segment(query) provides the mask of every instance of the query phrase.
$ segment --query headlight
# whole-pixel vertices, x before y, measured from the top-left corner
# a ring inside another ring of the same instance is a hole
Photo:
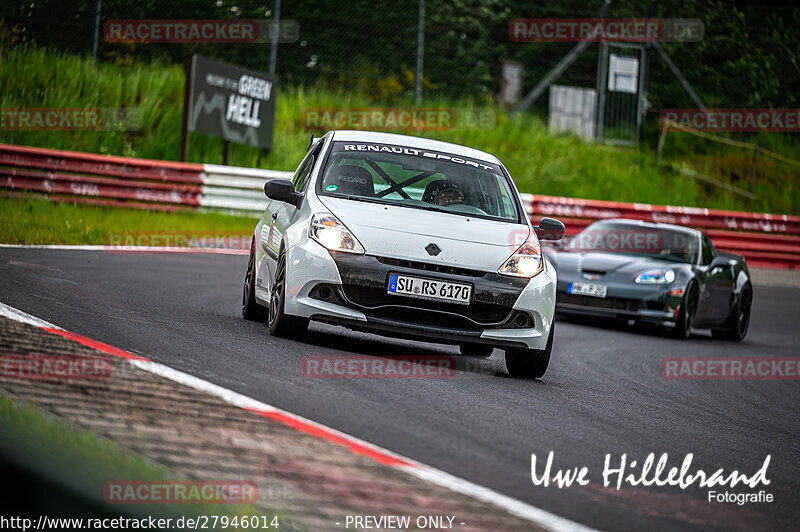
[[[312,220],[309,235],[315,240],[329,250],[360,254],[366,253],[364,248],[355,236],[333,215],[329,213],[319,213],[314,216]]]
[[[543,269],[543,262],[541,248],[537,243],[529,241],[518,248],[514,253],[498,270],[498,274],[520,277],[530,278],[540,273]]]
[[[635,277],[635,283],[642,284],[667,284],[672,283],[675,279],[675,272],[670,269],[655,269],[653,270],[649,270],[641,273]]]

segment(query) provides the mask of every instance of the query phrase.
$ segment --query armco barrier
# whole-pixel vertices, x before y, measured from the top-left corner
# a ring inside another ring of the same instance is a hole
[[[262,212],[267,202],[262,190],[266,180],[278,177],[291,177],[292,173],[267,170],[130,158],[0,144],[0,194],[11,196],[27,196],[31,194],[44,194],[53,201],[171,211],[194,210],[204,207],[242,212]]]
[[[267,200],[264,194],[264,184],[268,179],[279,178],[292,178],[292,172],[287,172],[205,164],[202,176],[203,183],[200,204],[203,207],[262,212],[266,206]]]
[[[263,185],[269,179],[291,177],[292,173],[248,168],[139,159],[0,144],[0,195],[12,196],[45,195],[52,200],[109,206],[164,210],[224,209],[232,212],[254,214],[262,212],[268,200],[263,196]],[[750,265],[778,268],[794,268],[800,266],[800,216],[793,216],[617,202],[522,194],[528,213],[535,222],[543,216],[553,216],[565,222],[570,236],[598,219],[627,218],[692,226],[704,230],[712,239],[718,249],[744,255]]]
[[[800,216],[779,215],[687,207],[615,202],[526,194],[522,194],[522,199],[534,223],[544,215],[562,220],[567,228],[567,235],[573,235],[595,221],[601,219],[624,218],[689,226],[703,230],[719,250],[745,256],[749,265],[776,268],[795,268],[800,266]]]

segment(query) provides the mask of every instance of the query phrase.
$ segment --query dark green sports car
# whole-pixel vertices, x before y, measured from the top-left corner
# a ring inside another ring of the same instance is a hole
[[[557,248],[548,252],[548,257],[558,272],[556,313],[616,319],[652,324],[670,328],[678,338],[688,338],[693,328],[710,329],[714,337],[740,341],[746,336],[749,327],[753,290],[748,269],[743,257],[717,251],[708,237],[698,230],[680,226],[625,219],[609,219],[594,223]]]

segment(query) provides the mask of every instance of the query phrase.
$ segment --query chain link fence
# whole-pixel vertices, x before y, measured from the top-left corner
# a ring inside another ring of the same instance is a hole
[[[664,45],[709,107],[796,106],[800,97],[800,41],[794,28],[800,26],[800,10],[797,6],[668,2],[638,2],[630,0],[610,2],[605,17],[645,17],[698,18],[706,25],[703,41]],[[282,1],[280,19],[297,21],[300,36],[293,42],[280,42],[277,58],[277,74],[282,84],[311,86],[318,83],[340,91],[358,91],[380,104],[408,101],[414,97],[419,1],[411,0],[396,1],[354,0],[342,4],[325,0]],[[30,0],[0,4],[0,44],[7,46],[34,45],[72,54],[92,54],[95,40],[95,19],[99,8],[98,60],[124,64],[144,62],[182,63],[192,52],[266,72],[270,68],[270,42],[238,43],[179,43],[109,42],[102,28],[108,21],[145,19],[206,20],[210,19],[273,21],[276,14],[274,0],[191,0],[180,2],[109,0]],[[491,0],[425,0],[423,88],[426,102],[440,98],[468,98],[484,103],[498,98],[501,61],[514,59],[524,67],[523,94],[528,91],[575,46],[569,42],[513,42],[509,35],[509,21],[519,18],[596,18],[604,1],[544,3]],[[649,117],[656,117],[662,108],[694,105],[666,65],[651,50],[646,72]],[[598,45],[592,44],[554,82],[559,85],[596,88]],[[547,97],[538,99],[531,110],[545,117]],[[657,128],[657,118],[649,123]]]

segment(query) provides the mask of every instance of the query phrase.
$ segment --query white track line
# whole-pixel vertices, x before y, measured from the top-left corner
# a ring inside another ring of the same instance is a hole
[[[32,245],[0,244],[0,248],[19,249],[37,249],[60,250],[93,251],[105,251],[115,253],[178,253],[201,254],[205,253],[212,254],[235,255],[244,255],[249,254],[249,249],[223,248],[202,248],[180,247],[144,246],[92,245]]]
[[[156,362],[139,360],[128,360],[129,363],[143,370],[197,390],[205,392],[217,397],[229,404],[242,408],[277,413],[294,419],[306,425],[320,429],[360,446],[372,449],[382,454],[402,460],[409,465],[390,466],[423,480],[458,493],[463,494],[495,506],[546,529],[559,532],[593,532],[593,529],[512,498],[480,485],[473,483],[342,432],[228,389]],[[0,302],[0,315],[21,322],[41,327],[63,330],[60,327]]]
[[[64,330],[55,325],[31,315],[13,307],[0,303],[0,316],[6,317],[13,320],[39,327],[46,327],[55,329]]]

